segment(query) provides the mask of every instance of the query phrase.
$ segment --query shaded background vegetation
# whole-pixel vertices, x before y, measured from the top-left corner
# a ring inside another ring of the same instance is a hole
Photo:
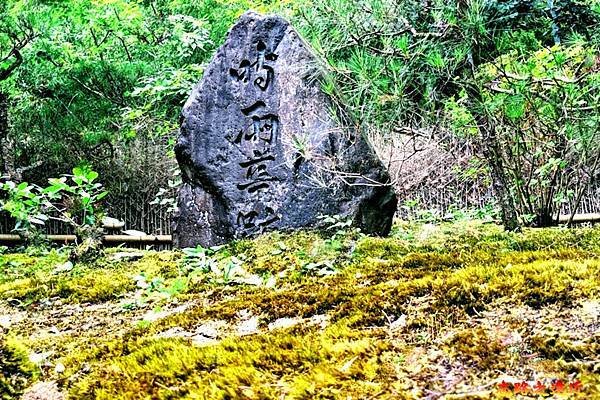
[[[392,173],[405,210],[440,205],[440,196],[460,207],[485,204],[493,197],[506,223],[551,225],[559,209],[576,210],[594,189],[598,174],[598,53],[600,4],[596,1],[376,0],[347,1],[159,0],[130,1],[122,0],[7,0],[0,5],[0,141],[3,175],[11,179],[44,182],[48,177],[61,175],[83,161],[94,165],[109,191],[107,212],[147,231],[169,231],[165,223],[147,221],[146,215],[169,208],[178,179],[172,151],[181,107],[213,54],[238,16],[249,9],[277,13],[289,18],[321,56],[328,72],[322,88],[348,107],[357,125],[371,140]],[[150,205],[159,192],[159,204]]]

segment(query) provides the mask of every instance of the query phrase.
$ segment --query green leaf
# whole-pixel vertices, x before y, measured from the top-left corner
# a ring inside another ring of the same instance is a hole
[[[85,176],[90,183],[94,181],[94,180],[98,178],[99,174],[95,171],[90,170]]]

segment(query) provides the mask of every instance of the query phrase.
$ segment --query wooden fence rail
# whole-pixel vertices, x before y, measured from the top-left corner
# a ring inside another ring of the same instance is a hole
[[[128,248],[148,249],[157,250],[167,250],[172,248],[172,235],[141,235],[137,236],[123,235],[106,235],[102,238],[104,246],[109,247],[124,246]],[[52,234],[42,236],[48,241],[59,244],[68,244],[76,242],[77,238],[75,235],[65,234]],[[24,238],[15,234],[0,234],[0,245],[13,246],[24,243]]]
[[[172,235],[104,235],[102,238],[103,243],[108,246],[121,245],[127,245],[150,246],[154,245],[162,247],[171,247],[173,242]],[[587,223],[600,223],[600,213],[589,213],[587,214],[575,214],[571,220],[571,215],[563,214],[559,216],[559,224],[567,224],[570,220],[572,224]],[[43,236],[47,241],[69,244],[77,241],[76,235],[68,234],[49,234]],[[0,234],[0,244],[12,244],[24,242],[24,238],[16,234]]]
[[[400,201],[398,215],[404,218],[413,216],[414,209],[420,210],[427,209],[435,210],[443,215],[452,210],[469,208],[474,209],[479,209],[483,208],[492,201],[493,197],[489,188],[484,188],[479,185],[465,185],[453,187],[445,187],[425,186],[417,188],[410,193],[399,195]],[[167,207],[147,204],[125,198],[107,205],[106,216],[114,217],[125,222],[125,230],[134,230],[142,232],[151,237],[161,237],[171,235],[171,224],[172,214]],[[600,213],[600,186],[589,191],[575,212],[578,214],[593,214]],[[73,235],[74,231],[69,225],[56,221],[49,221],[42,230],[42,234],[53,235]],[[0,213],[0,234],[13,234],[14,222],[6,213]],[[416,204],[412,210],[408,207],[403,207],[406,200],[416,200]],[[561,210],[561,214],[571,214],[571,209],[566,206]],[[109,233],[119,234],[119,232],[109,231]]]
[[[141,235],[137,236],[123,235],[104,235],[101,240],[108,245],[113,243],[122,244],[136,243],[143,244],[172,244],[172,235]],[[70,243],[76,242],[77,238],[75,235],[63,234],[53,234],[49,235],[43,235],[43,238],[49,241],[55,242]],[[24,238],[19,235],[13,234],[0,234],[0,243],[14,243],[23,242]]]

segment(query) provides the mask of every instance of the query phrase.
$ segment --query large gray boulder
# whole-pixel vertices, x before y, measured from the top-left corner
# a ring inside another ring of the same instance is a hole
[[[174,223],[174,240],[177,247],[210,246],[276,229],[284,230],[318,226],[320,215],[339,215],[350,218],[365,233],[384,235],[389,232],[396,209],[397,200],[386,170],[366,140],[349,124],[344,122],[343,113],[321,89],[319,78],[322,71],[316,58],[289,23],[281,18],[248,12],[231,28],[225,44],[221,46],[205,71],[202,81],[193,91],[183,110],[183,121],[175,151],[183,176]]]

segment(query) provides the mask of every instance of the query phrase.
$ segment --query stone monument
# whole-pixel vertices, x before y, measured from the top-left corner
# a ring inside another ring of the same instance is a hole
[[[368,143],[344,117],[343,111],[321,90],[322,67],[313,53],[288,22],[279,17],[247,12],[229,31],[226,43],[219,48],[184,107],[179,138],[175,150],[184,181],[178,196],[178,208],[174,217],[174,244],[179,247],[210,246],[276,229],[283,230],[318,226],[320,215],[338,215],[349,218],[366,233],[385,235],[390,231],[397,200],[386,170]]]

